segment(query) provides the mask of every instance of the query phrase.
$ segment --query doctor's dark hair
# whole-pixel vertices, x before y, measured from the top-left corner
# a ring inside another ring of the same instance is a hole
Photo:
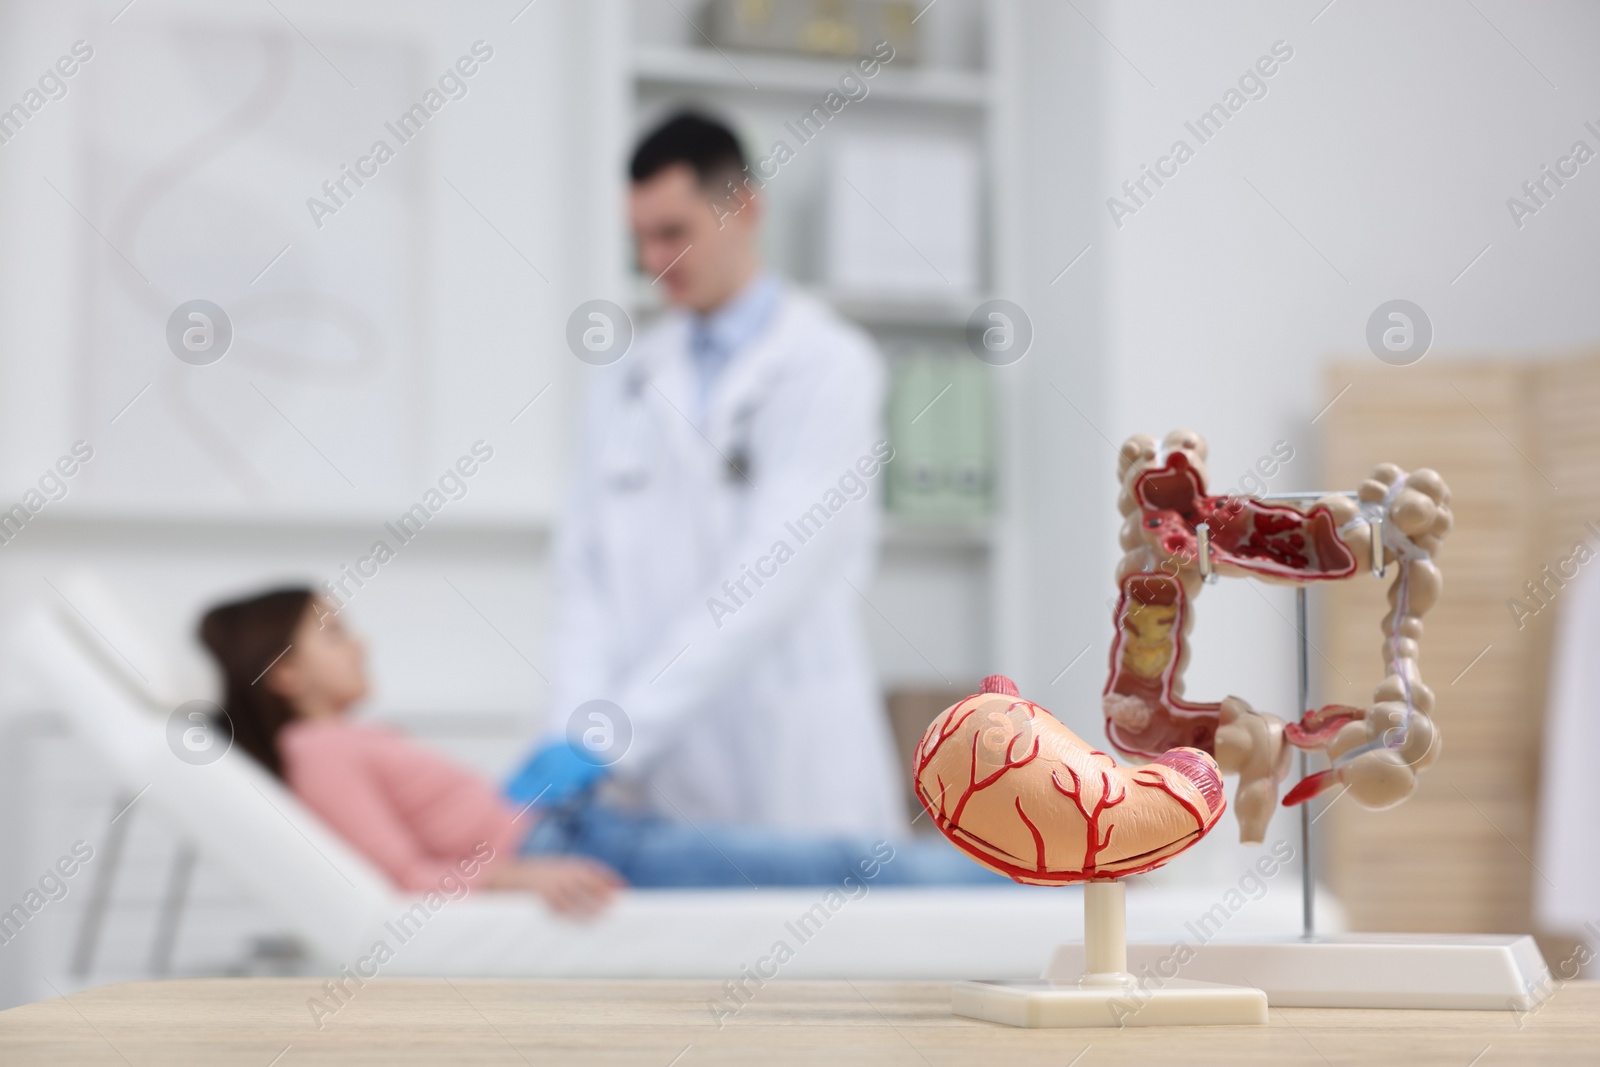
[[[309,587],[286,587],[212,607],[202,618],[197,633],[222,672],[226,718],[217,728],[279,779],[283,778],[283,763],[276,743],[279,732],[297,717],[291,704],[260,681],[267,670],[289,647],[295,631],[312,606],[315,595]]]
[[[635,183],[646,181],[672,166],[683,164],[692,168],[701,186],[707,188],[718,185],[724,178],[736,175],[745,169],[747,160],[734,133],[726,124],[702,114],[684,110],[672,116],[643,138],[633,154],[629,168],[630,179]]]

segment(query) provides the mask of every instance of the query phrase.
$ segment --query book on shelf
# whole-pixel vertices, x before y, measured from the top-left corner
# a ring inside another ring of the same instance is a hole
[[[888,418],[895,458],[889,467],[886,507],[891,514],[932,518],[963,519],[983,517],[991,512],[994,498],[993,395],[986,367],[964,351],[911,349],[894,359]]]

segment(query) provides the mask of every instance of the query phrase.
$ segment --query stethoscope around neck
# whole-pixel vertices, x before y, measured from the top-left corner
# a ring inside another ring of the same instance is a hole
[[[723,455],[724,481],[735,487],[752,488],[753,480],[750,441],[754,417],[760,406],[759,400],[746,396],[735,409],[730,421],[730,432],[727,445],[720,449]],[[647,368],[637,365],[629,370],[623,391],[625,400],[636,409],[636,418],[642,418],[646,390],[650,385],[650,374]],[[614,476],[619,488],[638,489],[648,483],[649,475],[646,465],[641,462],[634,470]],[[704,437],[703,430],[696,426],[696,432]]]

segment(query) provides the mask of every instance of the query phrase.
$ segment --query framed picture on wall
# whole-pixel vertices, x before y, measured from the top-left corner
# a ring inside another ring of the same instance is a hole
[[[82,502],[100,508],[248,511],[258,507],[351,510],[411,492],[422,477],[429,419],[425,369],[428,318],[425,139],[414,136],[423,121],[404,107],[429,85],[420,48],[401,40],[352,36],[322,40],[323,57],[297,44],[288,27],[177,21],[120,30],[132,39],[101,47],[92,62],[103,65],[85,98],[78,171],[64,190],[96,228],[81,230],[79,290],[67,304],[85,308],[72,361],[75,431],[91,443],[114,436],[85,471]],[[142,86],[137,97],[116,90],[125,83]]]

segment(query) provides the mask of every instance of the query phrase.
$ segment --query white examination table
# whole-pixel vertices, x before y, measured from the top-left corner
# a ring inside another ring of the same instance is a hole
[[[782,978],[977,978],[1040,975],[1057,941],[1081,940],[1082,909],[1075,890],[876,888],[830,912],[823,890],[626,891],[601,918],[583,924],[557,916],[530,895],[477,891],[410,922],[421,929],[402,942],[393,925],[417,903],[331,832],[279,783],[240,751],[204,767],[182,762],[167,746],[168,707],[120,660],[113,627],[92,625],[73,609],[40,607],[21,619],[9,645],[12,665],[34,672],[75,733],[96,754],[116,789],[137,800],[142,817],[157,816],[261,905],[331,974],[368,956],[379,939],[394,951],[383,975],[737,978],[784,941],[794,954],[780,969]],[[1129,894],[1130,935],[1169,939],[1216,902],[1215,886],[1177,892],[1135,884]],[[1229,934],[1247,934],[1293,928],[1299,901],[1277,892],[1240,913]],[[173,911],[156,935],[171,942]]]

